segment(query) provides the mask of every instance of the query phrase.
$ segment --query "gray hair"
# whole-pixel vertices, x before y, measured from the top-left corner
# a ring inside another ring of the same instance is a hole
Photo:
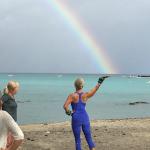
[[[75,88],[78,90],[82,89],[84,85],[85,82],[83,78],[77,78],[74,83]]]

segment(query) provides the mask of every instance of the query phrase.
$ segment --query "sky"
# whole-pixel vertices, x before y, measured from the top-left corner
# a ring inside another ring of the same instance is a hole
[[[93,57],[87,52],[85,47],[82,42],[64,19],[48,2],[48,0],[20,0],[22,1],[14,0],[1,0],[0,3],[0,72],[41,73],[103,73],[101,69],[96,65]],[[72,12],[78,16],[86,28],[95,39],[100,46],[102,46],[108,55],[113,66],[117,69],[116,73],[123,74],[150,74],[150,63],[149,59],[150,55],[150,1],[148,0],[112,0],[93,0],[95,1],[87,0],[59,0],[67,4],[67,5]]]

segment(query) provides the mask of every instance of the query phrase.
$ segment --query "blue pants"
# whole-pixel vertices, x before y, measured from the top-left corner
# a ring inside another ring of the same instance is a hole
[[[83,118],[82,115],[80,116],[81,115],[77,116],[78,115],[72,117],[72,129],[74,134],[76,146],[76,150],[82,150],[81,145],[81,137],[80,139],[81,127],[82,129],[84,134],[89,147],[91,149],[95,147],[95,145],[92,140],[90,125],[89,119],[88,119],[86,115],[85,114]]]

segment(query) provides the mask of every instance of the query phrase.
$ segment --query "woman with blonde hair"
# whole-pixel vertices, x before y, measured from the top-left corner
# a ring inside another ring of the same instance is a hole
[[[85,84],[84,79],[80,78],[76,79],[74,84],[76,89],[76,91],[68,96],[68,97],[64,105],[64,109],[65,109],[67,115],[71,115],[72,117],[72,129],[74,134],[76,147],[76,150],[81,150],[81,139],[80,137],[81,127],[83,131],[87,142],[90,150],[95,150],[95,145],[92,139],[90,127],[90,122],[89,117],[86,111],[85,106],[86,108],[86,103],[90,97],[91,98],[94,95],[99,88],[100,86],[103,82],[108,76],[103,77],[99,78],[98,83],[91,91],[83,93],[84,82]],[[72,107],[72,111],[69,110],[69,105],[73,106]]]
[[[2,103],[3,101],[2,110],[3,110],[9,113],[14,120],[15,121],[17,122],[17,104],[15,100],[15,96],[19,90],[19,83],[14,81],[9,81],[6,87],[3,92],[4,92],[4,93],[2,97]],[[8,147],[14,140],[14,139],[11,133],[10,134],[9,132],[7,141]]]
[[[3,110],[8,112],[16,122],[17,120],[17,104],[15,100],[15,96],[17,93],[19,89],[19,83],[14,81],[9,81],[6,88],[4,89],[4,93],[2,97],[3,106],[2,107]]]

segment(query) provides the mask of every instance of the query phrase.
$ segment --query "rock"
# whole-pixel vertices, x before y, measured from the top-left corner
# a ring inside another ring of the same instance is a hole
[[[135,102],[130,102],[129,105],[133,105],[144,104],[149,104],[149,102],[142,101],[139,101]]]
[[[35,141],[35,140],[28,137],[27,140],[30,141]]]
[[[27,140],[32,140],[29,138],[27,138]]]
[[[17,103],[27,103],[32,101],[28,100],[26,101],[17,101]]]
[[[145,77],[150,77],[150,75],[138,75],[138,77],[144,77],[147,78]]]
[[[47,126],[49,124],[47,123],[43,123],[44,126]]]

